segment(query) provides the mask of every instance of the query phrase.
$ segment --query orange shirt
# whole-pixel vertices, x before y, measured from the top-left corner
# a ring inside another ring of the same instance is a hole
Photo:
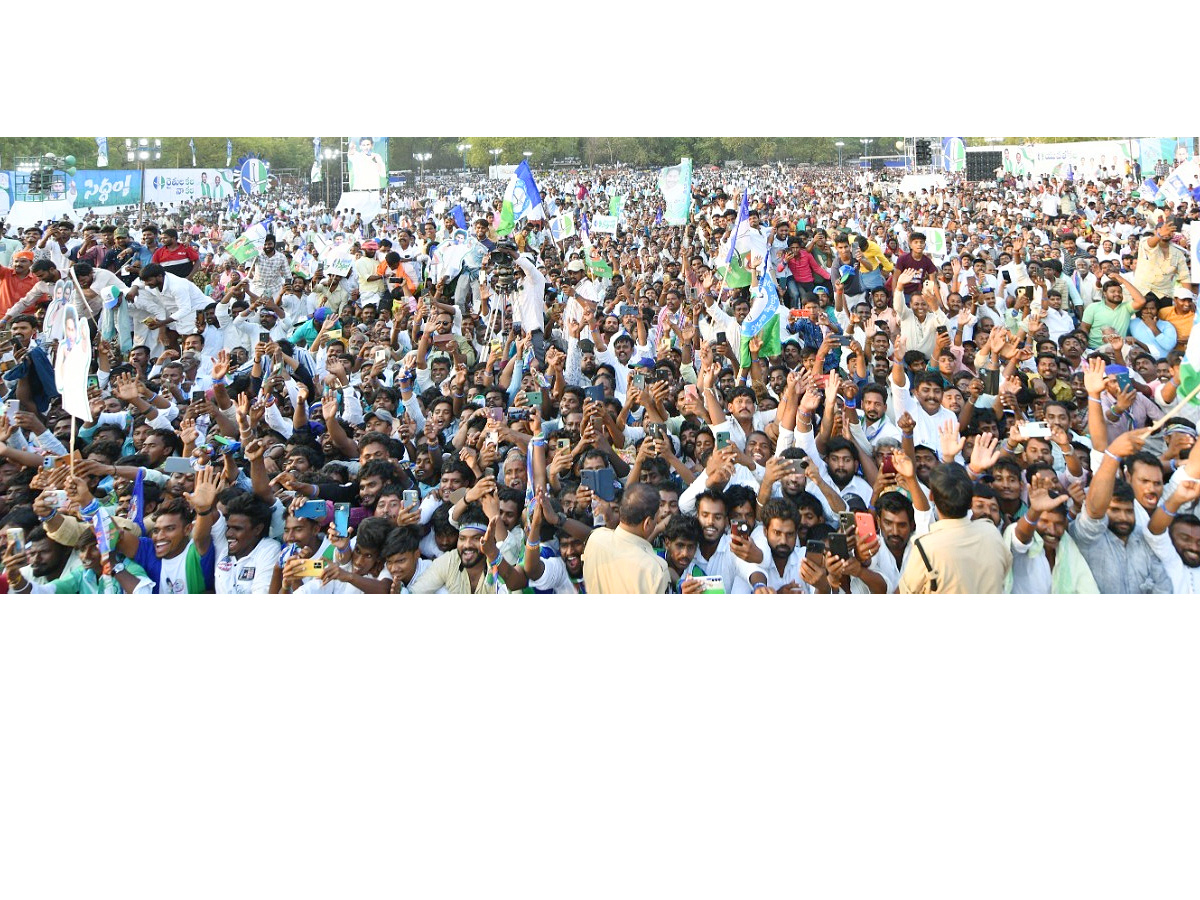
[[[18,277],[14,269],[0,266],[0,315],[4,314],[26,295],[38,281],[37,277],[31,272],[23,278]]]
[[[1177,349],[1183,349],[1186,345],[1193,327],[1195,312],[1185,314],[1177,312],[1174,306],[1159,310],[1158,318],[1173,325],[1177,333]]]

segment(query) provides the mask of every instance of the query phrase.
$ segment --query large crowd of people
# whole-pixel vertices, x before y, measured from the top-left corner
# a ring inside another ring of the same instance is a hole
[[[696,171],[687,223],[666,222],[657,172],[615,168],[537,173],[541,214],[500,235],[503,182],[467,173],[388,193],[377,215],[328,208],[298,191],[135,210],[0,230],[0,377],[7,413],[0,420],[0,587],[12,593],[1159,593],[1200,589],[1200,454],[1192,458],[1200,407],[1183,401],[1181,365],[1197,312],[1184,225],[1200,219],[1200,205],[1150,200],[1131,171],[1093,180],[1033,177],[901,191],[895,178],[848,167],[771,167]],[[63,410],[63,318],[90,333],[89,421]],[[781,301],[778,332],[746,325],[773,295]],[[260,236],[248,260],[236,242],[255,226]],[[617,215],[615,232],[590,226]]]

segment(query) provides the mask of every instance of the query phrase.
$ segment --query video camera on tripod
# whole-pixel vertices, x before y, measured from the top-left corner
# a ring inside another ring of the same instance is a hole
[[[496,243],[488,258],[488,266],[491,270],[491,286],[493,291],[502,295],[509,295],[515,293],[517,289],[517,284],[521,276],[515,264],[516,258],[520,251],[512,240],[505,239]]]

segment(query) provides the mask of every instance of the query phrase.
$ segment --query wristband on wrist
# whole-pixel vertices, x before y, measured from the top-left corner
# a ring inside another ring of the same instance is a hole
[[[1103,455],[1107,457],[1112,459],[1120,464],[1121,462],[1121,458],[1112,453],[1107,449],[1103,451]]]
[[[1178,513],[1170,511],[1165,505],[1165,501],[1159,504],[1158,508],[1170,517],[1173,518],[1177,517]]]
[[[1031,520],[1029,517],[1029,512],[1027,511],[1022,518],[1025,522],[1031,526],[1036,527],[1036,520]]]
[[[494,568],[498,566],[502,558],[502,554],[498,553],[496,559],[489,561],[489,567]]]

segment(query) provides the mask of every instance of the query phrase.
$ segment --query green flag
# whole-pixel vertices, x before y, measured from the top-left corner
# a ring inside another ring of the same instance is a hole
[[[588,267],[591,274],[598,275],[611,278],[614,274],[610,263],[603,259],[594,260],[588,254],[587,263]]]
[[[717,267],[726,288],[738,288],[749,287],[752,281],[751,274],[747,269],[741,268],[740,254],[734,253],[731,263],[727,266]]]
[[[609,215],[614,216],[619,218],[622,214],[624,202],[624,198],[618,195],[611,198],[609,206]]]
[[[780,316],[777,314],[768,321],[759,334],[763,342],[758,355],[761,361],[781,355],[782,350],[780,328]],[[744,334],[741,338],[740,363],[743,368],[749,368],[751,362],[749,346],[750,340]]]

